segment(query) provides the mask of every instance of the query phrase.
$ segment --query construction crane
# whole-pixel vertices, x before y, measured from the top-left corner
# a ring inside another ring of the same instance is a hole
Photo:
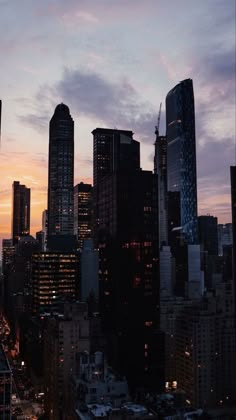
[[[159,129],[160,123],[161,113],[162,103],[160,103],[160,105],[157,121],[157,125],[155,127],[155,133],[158,137],[159,135]]]

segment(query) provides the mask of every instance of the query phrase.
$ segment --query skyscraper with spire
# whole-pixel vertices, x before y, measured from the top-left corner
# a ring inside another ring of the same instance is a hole
[[[70,114],[70,111],[67,105],[60,103],[56,108],[53,117],[51,118],[49,130],[49,157],[48,180],[48,237],[62,236],[69,235],[73,235],[73,195],[74,173],[74,122]]]

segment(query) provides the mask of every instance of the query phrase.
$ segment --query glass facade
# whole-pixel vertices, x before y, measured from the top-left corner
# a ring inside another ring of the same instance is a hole
[[[166,98],[166,115],[167,137],[167,183],[169,198],[169,205],[172,206],[171,193],[176,193],[180,196],[178,201],[175,196],[175,202],[179,202],[180,209],[175,209],[180,215],[179,220],[169,224],[170,228],[181,228],[186,243],[195,245],[198,241],[197,204],[196,158],[195,131],[195,122],[194,101],[193,84],[191,78],[181,82],[170,91]]]
[[[65,104],[61,104],[56,107],[53,117],[50,122],[49,145],[49,164],[48,187],[48,236],[53,235],[73,235],[73,197],[74,175],[74,122],[70,114],[69,108]]]

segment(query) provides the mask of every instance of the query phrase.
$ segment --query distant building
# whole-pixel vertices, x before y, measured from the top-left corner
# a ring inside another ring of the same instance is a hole
[[[0,345],[0,419],[5,420],[10,420],[12,419],[11,414],[11,408],[12,386],[12,373],[5,353],[2,345]]]
[[[5,275],[8,267],[11,262],[15,251],[15,247],[13,244],[13,243],[12,239],[3,239],[2,242],[2,271],[3,275]]]
[[[70,114],[70,111],[67,105],[60,103],[56,108],[53,116],[50,121],[49,134],[49,155],[48,178],[48,236],[63,235],[73,235],[73,196],[74,174],[74,122]]]
[[[84,239],[91,238],[92,236],[92,210],[93,196],[92,198],[93,190],[91,184],[85,184],[81,182],[74,187],[74,233],[78,240],[79,248],[82,249]]]
[[[207,251],[209,256],[210,255],[218,255],[218,236],[217,225],[218,221],[217,217],[216,217],[209,215],[203,215],[198,217],[199,237],[199,243],[201,244],[202,248],[203,251]]]
[[[25,186],[26,185],[22,185],[17,181],[13,181],[13,198],[12,221],[12,240],[14,246],[18,241],[21,236],[29,235],[30,231],[30,189]]]
[[[228,223],[226,224],[218,224],[218,253],[220,256],[223,255],[223,250],[224,246],[228,246],[233,244],[233,240],[232,223]]]
[[[197,188],[196,165],[195,125],[194,97],[193,88],[193,83],[191,79],[186,79],[178,84],[167,94],[166,101],[166,118],[167,140],[167,180],[168,202],[168,217],[169,245],[171,245],[171,233],[174,228],[180,228],[184,238],[187,244],[198,244],[197,209]]]

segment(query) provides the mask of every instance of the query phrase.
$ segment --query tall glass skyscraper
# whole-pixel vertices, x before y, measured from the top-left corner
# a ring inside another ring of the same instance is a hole
[[[194,102],[193,83],[191,79],[186,79],[174,87],[168,94],[166,98],[166,116],[167,138],[167,182],[168,194],[169,224],[169,235],[175,229],[181,230],[184,239],[187,244],[196,244],[198,241],[197,205],[196,156],[195,133],[195,121]],[[174,215],[172,221],[170,214]]]
[[[74,173],[74,122],[70,114],[70,110],[65,104],[61,103],[56,108],[53,116],[50,122],[49,135],[49,161],[48,184],[48,236],[63,235],[73,235],[73,195]]]

